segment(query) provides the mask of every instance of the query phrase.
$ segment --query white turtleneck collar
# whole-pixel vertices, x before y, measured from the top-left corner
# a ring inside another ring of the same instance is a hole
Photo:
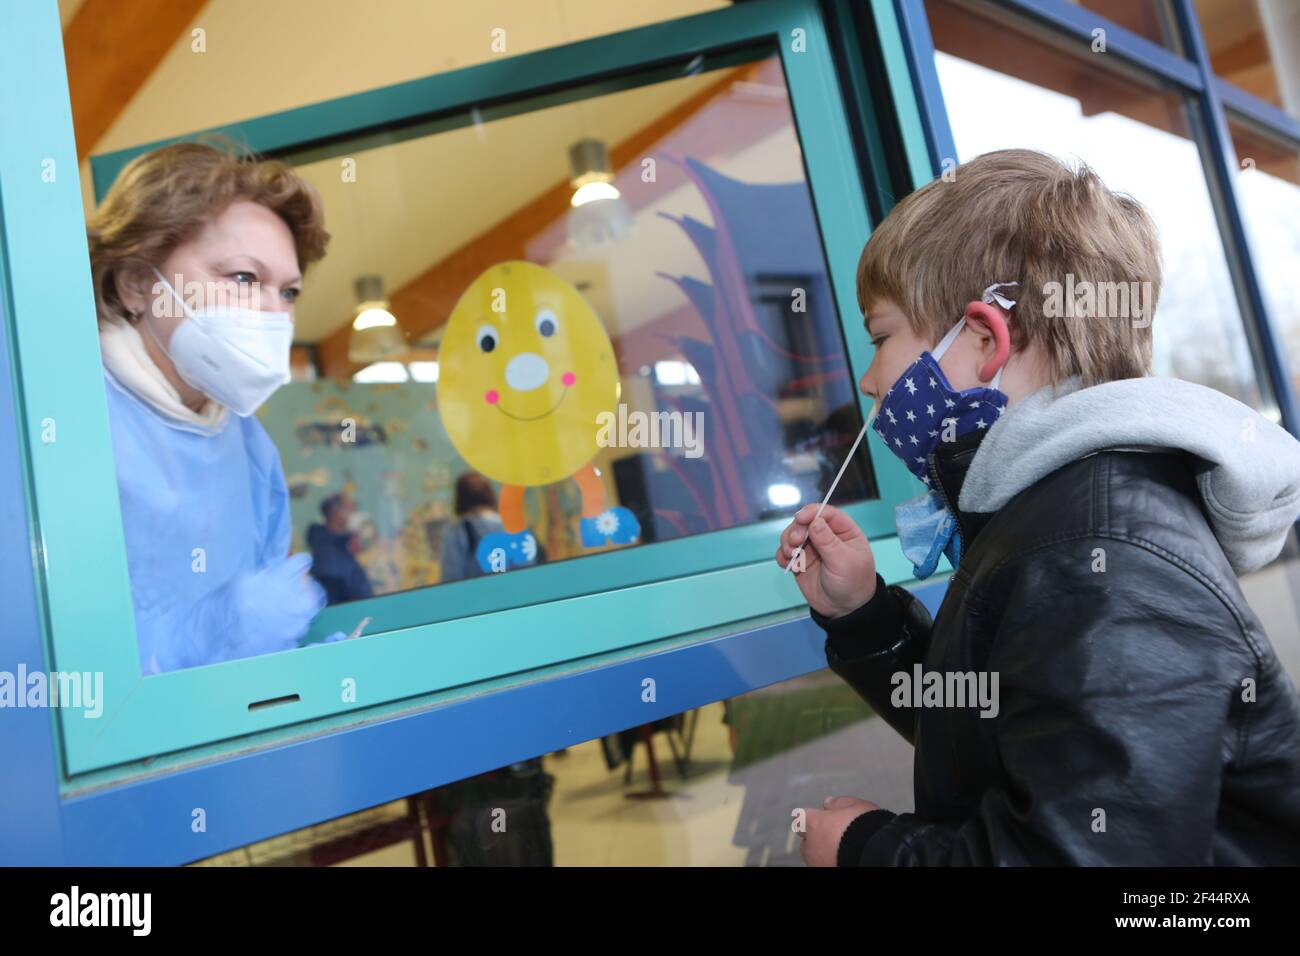
[[[177,390],[168,380],[147,352],[140,331],[134,324],[124,321],[101,321],[99,325],[101,351],[105,367],[113,380],[149,406],[170,423],[184,429],[204,434],[216,434],[224,428],[229,417],[229,408],[210,398],[197,413],[183,403]]]

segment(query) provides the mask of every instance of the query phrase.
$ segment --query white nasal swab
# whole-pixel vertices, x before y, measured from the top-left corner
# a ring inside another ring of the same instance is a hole
[[[866,420],[842,465],[819,507],[812,522],[810,522],[808,536],[811,532],[811,526],[821,515],[834,491],[841,479],[868,429],[876,417],[876,406]],[[796,559],[804,550],[804,545],[800,544],[794,550],[783,572],[789,572]]]

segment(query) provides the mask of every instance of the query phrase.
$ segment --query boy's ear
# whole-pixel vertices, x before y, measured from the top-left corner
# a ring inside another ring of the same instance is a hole
[[[971,301],[966,307],[965,318],[968,325],[985,330],[993,337],[995,345],[995,353],[978,372],[980,381],[991,381],[999,368],[1003,367],[1009,358],[1010,350],[1009,331],[1004,314],[997,306],[979,301]]]

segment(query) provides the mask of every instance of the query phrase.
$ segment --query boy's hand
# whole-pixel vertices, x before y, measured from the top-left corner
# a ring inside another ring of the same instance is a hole
[[[824,809],[805,808],[806,832],[802,834],[800,853],[807,866],[836,866],[840,843],[847,828],[860,815],[880,808],[875,804],[862,798],[850,797],[828,797],[824,803]]]
[[[856,523],[843,512],[832,506],[827,506],[819,519],[813,521],[818,505],[810,504],[801,509],[781,535],[781,544],[776,553],[776,561],[783,569],[788,565],[796,547],[803,544],[804,571],[794,574],[803,595],[811,607],[826,617],[840,617],[855,610],[874,596],[876,581],[876,565],[868,540]]]

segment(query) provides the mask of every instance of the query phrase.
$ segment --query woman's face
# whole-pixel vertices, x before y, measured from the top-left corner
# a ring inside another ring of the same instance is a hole
[[[292,318],[295,302],[303,287],[293,236],[287,224],[272,210],[251,201],[237,201],[205,224],[193,238],[176,246],[158,269],[191,309],[225,305],[272,312],[288,312]],[[171,333],[186,315],[168,289],[152,275],[145,279],[148,289],[145,305],[164,346],[169,344]]]
[[[292,319],[296,300],[303,287],[292,233],[283,219],[266,207],[250,201],[236,201],[206,223],[192,238],[176,246],[158,269],[192,310],[224,305],[271,312],[287,312]],[[187,315],[166,286],[150,273],[118,286],[124,305],[140,317],[142,338],[151,357],[190,407],[201,406],[206,397],[181,380],[167,354],[172,335]]]

